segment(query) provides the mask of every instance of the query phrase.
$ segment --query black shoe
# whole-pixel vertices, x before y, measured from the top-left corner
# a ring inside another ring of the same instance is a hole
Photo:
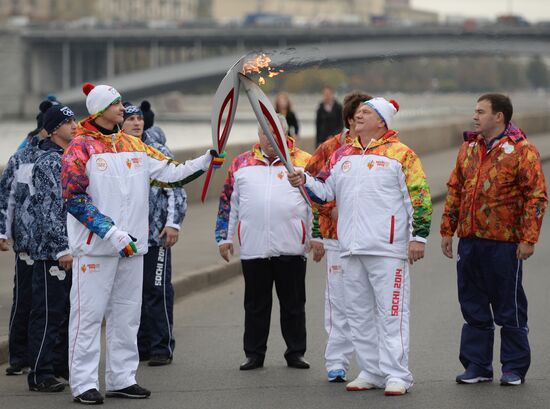
[[[150,355],[141,355],[140,353],[139,360],[140,362],[149,361],[150,359]]]
[[[67,381],[69,380],[69,371],[67,368],[66,370],[56,371],[54,371],[54,376],[59,379],[60,378],[61,378]]]
[[[60,392],[64,390],[65,386],[63,383],[52,377],[51,377],[38,384],[29,384],[29,391],[42,392]]]
[[[241,364],[239,369],[242,370],[251,370],[264,367],[263,366],[263,360],[262,358],[252,357],[247,357],[245,361]]]
[[[138,383],[130,386],[123,389],[111,391],[106,391],[106,397],[111,398],[115,397],[116,398],[143,399],[148,398],[152,393],[148,390],[139,386]]]
[[[160,355],[152,355],[150,358],[148,365],[151,366],[161,366],[168,365],[172,363],[172,358],[168,356]]]
[[[90,389],[79,395],[73,399],[74,401],[75,402],[88,405],[96,405],[103,404],[104,400],[103,396],[102,396],[98,390],[94,388],[95,389]]]
[[[287,358],[287,366],[290,367],[300,369],[308,369],[310,368],[310,364],[305,360],[303,356],[296,356],[298,357]]]
[[[28,372],[28,367],[26,366],[21,366],[13,365],[6,368],[6,376],[13,376],[22,375]]]

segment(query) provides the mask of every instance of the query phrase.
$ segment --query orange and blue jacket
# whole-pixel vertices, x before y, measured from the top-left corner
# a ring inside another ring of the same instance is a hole
[[[456,230],[458,237],[471,237],[509,242],[535,244],[538,239],[544,214],[548,201],[545,180],[538,151],[528,140],[522,130],[510,122],[501,138],[488,150],[484,140],[481,136],[471,132],[464,132],[464,142],[460,149],[455,167],[451,174],[447,184],[448,190],[440,231],[442,236],[453,236]]]
[[[332,154],[342,146],[342,138],[345,145],[353,143],[353,139],[346,129],[344,136],[342,133],[329,138],[318,147],[311,157],[305,169],[306,172],[313,176],[317,176],[325,166],[329,165]],[[337,221],[332,218],[332,211],[336,205],[336,201],[332,201],[322,206],[316,204],[319,214],[319,225],[321,234],[324,239],[328,239],[337,240]]]

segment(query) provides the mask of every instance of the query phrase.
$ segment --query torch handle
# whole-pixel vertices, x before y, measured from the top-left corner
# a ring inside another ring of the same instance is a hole
[[[201,198],[202,203],[204,203],[207,193],[210,182],[214,167],[214,165],[213,161],[211,161],[208,169],[203,187],[202,191]]]

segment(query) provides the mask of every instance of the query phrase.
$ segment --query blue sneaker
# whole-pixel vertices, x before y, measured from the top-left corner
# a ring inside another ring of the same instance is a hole
[[[524,378],[522,378],[518,375],[512,372],[503,372],[502,376],[500,380],[500,384],[504,386],[515,386],[523,384],[525,382]]]
[[[472,368],[468,368],[461,374],[456,377],[456,382],[460,384],[473,384],[481,382],[493,382],[493,377],[492,373],[482,373],[478,370]]]
[[[346,371],[342,369],[338,369],[336,370],[332,370],[328,372],[328,380],[329,382],[338,383],[346,382],[347,378],[346,377]]]

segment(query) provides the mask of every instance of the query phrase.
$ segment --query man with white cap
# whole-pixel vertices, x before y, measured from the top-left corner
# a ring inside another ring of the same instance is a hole
[[[344,145],[331,156],[329,162],[315,179],[298,171],[288,175],[292,186],[305,185],[314,201],[321,203],[335,199],[338,204],[338,235],[344,272],[344,286],[347,316],[361,373],[346,388],[351,391],[385,388],[385,395],[404,395],[414,382],[408,367],[410,279],[407,261],[411,264],[424,257],[424,249],[431,222],[431,200],[428,186],[420,161],[414,152],[400,141],[395,130],[391,129],[392,121],[400,106],[395,101],[382,98],[374,98],[364,102],[354,116],[356,139],[350,144]]]
[[[211,150],[198,158],[179,164],[136,138],[120,130],[118,124],[122,123],[124,110],[119,92],[109,85],[94,85],[87,83],[83,87],[90,116],[78,124],[77,135],[63,155],[62,174],[63,192],[69,214],[67,222],[69,244],[73,258],[73,284],[70,295],[71,307],[69,330],[69,358],[70,384],[75,402],[87,404],[103,403],[103,396],[99,393],[98,370],[100,355],[101,320],[106,319],[106,397],[147,398],[151,392],[137,385],[135,377],[139,361],[136,339],[140,320],[143,273],[143,256],[148,250],[148,200],[150,183],[165,187],[178,187],[196,178],[206,171],[216,153]],[[223,159],[215,157],[216,164],[221,166]]]

